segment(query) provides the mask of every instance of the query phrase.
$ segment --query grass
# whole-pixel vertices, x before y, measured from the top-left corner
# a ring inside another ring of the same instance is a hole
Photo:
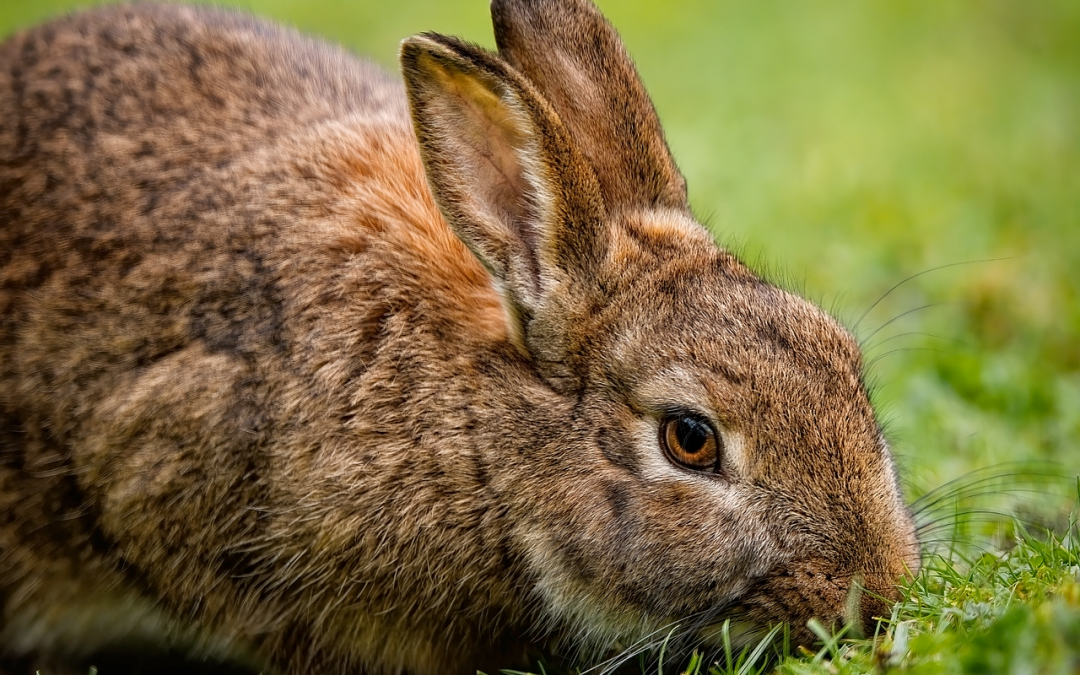
[[[891,621],[882,624],[873,639],[849,640],[822,632],[823,644],[819,651],[782,656],[779,663],[745,660],[741,665],[729,656],[709,672],[747,674],[776,672],[781,675],[884,673],[905,673],[935,675],[969,673],[1066,675],[1080,670],[1080,540],[1074,523],[1066,537],[1034,536],[1015,523],[1008,524],[1014,529],[1004,539],[1009,549],[991,549],[975,555],[933,553],[926,560],[927,568],[908,589],[907,599],[895,608]],[[701,675],[707,670],[692,666],[683,672]]]
[[[759,269],[826,305],[855,327],[866,347],[876,402],[883,414],[912,501],[953,479],[1005,462],[1052,462],[1065,477],[1080,471],[1080,39],[1080,4],[1072,0],[975,0],[884,2],[685,0],[678,3],[612,0],[600,4],[623,33],[664,121],[674,153],[688,178],[694,208],[720,238]],[[1077,499],[1064,482],[1037,482],[1021,500],[1005,480],[978,487],[984,509],[1007,514],[1022,505],[1022,520],[998,519],[954,533],[948,510],[924,514],[949,526],[935,530],[926,568],[875,640],[831,640],[823,652],[784,657],[776,667],[782,673],[1065,673],[1080,670],[1080,545],[1066,515]],[[268,0],[238,3],[345,43],[391,66],[398,39],[433,28],[492,45],[484,0],[403,0],[397,3]],[[79,3],[54,1],[0,5],[0,33]],[[732,655],[734,672],[757,672],[747,663]],[[1032,521],[1050,525],[1051,535],[1023,527]],[[704,673],[712,666],[700,662],[690,671]]]

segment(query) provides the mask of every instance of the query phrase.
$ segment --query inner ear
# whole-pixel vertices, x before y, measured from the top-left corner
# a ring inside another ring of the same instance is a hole
[[[434,72],[441,84],[457,101],[460,159],[468,164],[466,170],[472,171],[476,186],[483,194],[477,195],[487,210],[495,211],[491,216],[512,226],[520,238],[531,238],[533,234],[527,224],[537,217],[529,196],[529,183],[520,157],[535,147],[534,131],[524,114],[515,114],[513,101],[499,96],[496,87],[483,86],[478,79],[458,71],[436,68]]]
[[[464,47],[455,43],[434,45],[421,38],[406,42],[403,51],[406,79],[414,104],[414,116],[432,190],[456,232],[496,278],[516,284],[515,305],[524,299],[523,293],[536,297],[542,284],[540,230],[545,224],[544,199],[551,199],[538,185],[543,178],[540,134],[534,120],[522,104],[520,93],[502,77],[449,50]]]
[[[581,321],[573,314],[587,305],[584,298],[595,290],[596,270],[604,259],[608,242],[603,197],[591,167],[570,138],[556,113],[531,84],[499,57],[455,38],[425,33],[402,41],[401,64],[420,150],[433,196],[453,230],[492,274],[502,294],[512,335],[520,336],[519,346],[533,358],[550,380],[568,379],[572,373],[553,372],[566,364],[568,337]]]

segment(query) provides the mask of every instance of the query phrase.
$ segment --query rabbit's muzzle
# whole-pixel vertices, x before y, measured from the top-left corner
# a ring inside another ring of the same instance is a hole
[[[901,599],[900,583],[912,570],[900,575],[877,572],[853,574],[837,571],[835,565],[823,560],[811,559],[783,566],[758,579],[745,594],[738,614],[756,625],[766,627],[783,622],[789,623],[791,643],[811,646],[820,638],[807,625],[814,619],[825,628],[835,632],[846,626],[845,636],[874,636],[879,622],[892,616],[892,606]]]

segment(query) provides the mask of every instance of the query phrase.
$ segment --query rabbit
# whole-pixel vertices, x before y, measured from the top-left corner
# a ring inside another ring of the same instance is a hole
[[[400,46],[401,81],[344,50],[239,13],[171,4],[103,6],[15,34],[0,46],[0,650],[9,659],[58,664],[123,645],[182,651],[280,673],[467,673],[524,663],[553,644],[594,659],[674,635],[687,646],[717,647],[724,622],[736,644],[749,644],[784,622],[797,642],[812,644],[809,619],[871,632],[919,568],[919,543],[867,391],[859,344],[841,324],[807,300],[760,279],[696,221],[653,105],[616,30],[588,0],[493,0],[491,8],[498,53],[435,32],[408,37]]]

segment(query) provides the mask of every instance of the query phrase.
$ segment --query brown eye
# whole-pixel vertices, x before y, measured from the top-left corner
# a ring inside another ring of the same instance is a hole
[[[686,468],[702,471],[717,471],[719,467],[720,442],[710,425],[697,417],[688,415],[666,417],[660,424],[660,442],[671,461]]]

